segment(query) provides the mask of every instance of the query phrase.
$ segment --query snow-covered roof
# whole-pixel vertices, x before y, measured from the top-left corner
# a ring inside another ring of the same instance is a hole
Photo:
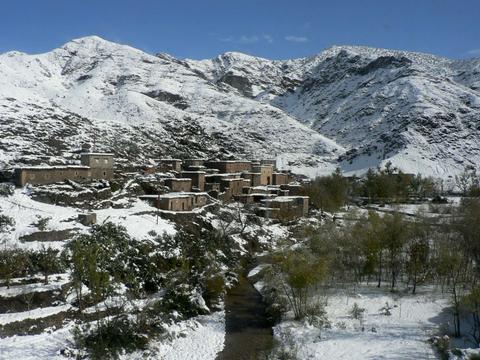
[[[209,162],[211,163],[251,163],[251,161],[249,160],[216,160],[214,161]]]
[[[79,155],[94,156],[114,156],[114,154],[112,153],[101,153],[89,152],[85,152],[87,153],[82,153]]]
[[[278,196],[272,199],[268,199],[267,201],[276,202],[291,202],[296,200],[300,198],[304,199],[308,199],[308,196]]]
[[[223,181],[229,182],[238,181],[249,181],[249,179],[239,178],[229,178],[225,179],[220,179]]]
[[[143,199],[164,199],[185,198],[189,198],[195,196],[207,196],[209,195],[205,192],[169,192],[171,193],[167,193],[159,195],[141,195],[140,198]]]
[[[90,167],[89,166],[79,165],[73,165],[57,166],[40,165],[36,166],[26,166],[14,168],[17,170],[58,170],[71,169],[69,168],[76,169],[90,169]]]

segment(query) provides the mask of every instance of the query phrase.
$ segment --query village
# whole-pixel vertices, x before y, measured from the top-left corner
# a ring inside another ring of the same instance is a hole
[[[334,358],[338,352],[334,345],[342,338],[354,344],[345,347],[346,358],[352,354],[358,341],[367,343],[362,352],[385,353],[385,340],[395,352],[405,351],[409,358],[418,358],[419,353],[435,358],[444,334],[450,334],[454,351],[469,336],[452,334],[451,291],[436,284],[450,280],[448,271],[436,267],[442,256],[426,248],[433,260],[411,268],[419,235],[432,231],[442,249],[452,249],[451,241],[458,241],[454,226],[476,229],[478,219],[456,225],[454,213],[469,219],[470,205],[454,194],[443,192],[431,178],[405,173],[388,163],[381,169],[373,169],[362,178],[345,177],[339,169],[330,175],[307,180],[300,175],[280,168],[275,160],[172,158],[151,159],[125,164],[119,155],[84,146],[58,166],[20,166],[13,169],[0,197],[0,214],[3,218],[5,248],[2,255],[6,266],[0,272],[0,344],[11,354],[17,353],[33,337],[48,339],[51,331],[62,340],[45,351],[49,354],[75,354],[104,360],[124,351],[124,346],[148,335],[149,344],[132,346],[132,360],[151,352],[167,359],[190,358],[190,354],[199,352],[195,359],[234,359],[253,338],[250,353],[291,354],[291,359]],[[298,306],[288,303],[288,281],[300,278],[313,279],[299,285],[301,290],[312,294]],[[133,336],[117,346],[115,341],[100,350],[81,339],[119,336],[126,328]],[[379,256],[392,254],[393,261],[368,263],[370,253],[375,250]],[[469,174],[472,184],[465,196],[478,193],[477,181]],[[462,334],[468,334],[471,323],[465,315],[462,319]],[[100,274],[108,274],[104,282],[96,282]],[[246,324],[241,333],[235,330],[239,323]],[[310,302],[318,302],[318,308],[306,308]],[[271,343],[277,337],[284,341],[278,346]],[[406,345],[396,340],[410,336]],[[204,347],[205,337],[209,337],[211,346]],[[395,242],[395,253],[386,240]],[[421,276],[435,273],[433,280]],[[126,302],[131,297],[135,307]],[[73,335],[78,329],[79,341]]]
[[[140,170],[144,174],[157,174],[162,190],[156,193],[141,195],[139,197],[161,211],[176,212],[189,212],[213,202],[227,202],[237,201],[252,209],[259,216],[275,219],[294,219],[309,215],[309,196],[302,196],[302,186],[290,171],[277,169],[276,160],[264,159],[256,161],[246,160],[169,159],[165,158],[156,160],[154,165],[145,166]],[[39,166],[19,167],[14,170],[13,181],[19,187],[29,185],[47,185],[67,180],[81,183],[97,180],[112,180],[115,176],[114,153],[84,152],[80,154],[80,164],[61,166]]]

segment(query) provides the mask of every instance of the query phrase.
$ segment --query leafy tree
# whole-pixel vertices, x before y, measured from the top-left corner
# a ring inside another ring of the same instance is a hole
[[[448,238],[451,234],[446,234],[446,239],[443,239],[440,244],[436,261],[436,271],[439,276],[445,279],[445,281],[449,286],[453,308],[454,328],[454,332],[457,337],[461,336],[460,312],[461,308],[461,300],[466,290],[465,285],[469,270],[458,244],[456,245]]]
[[[337,168],[335,172],[332,175],[319,177],[315,178],[311,183],[305,186],[304,190],[304,194],[310,197],[311,203],[322,211],[327,211],[334,212],[346,204],[348,192],[348,182],[342,175],[340,169]]]
[[[8,289],[10,286],[10,282],[12,277],[19,276],[23,276],[28,268],[28,254],[24,251],[17,249],[6,249],[0,251],[0,278],[5,279],[7,287]]]
[[[465,309],[470,313],[472,320],[472,326],[471,330],[470,335],[475,342],[478,348],[480,345],[480,288],[476,285],[468,294],[463,297],[461,301]]]
[[[315,257],[310,253],[306,251],[300,251],[293,250],[278,255],[273,267],[274,274],[278,277],[280,287],[294,313],[295,319],[301,319],[306,316],[309,308],[309,296],[316,287],[327,275],[327,262]]]
[[[479,187],[479,179],[476,173],[475,169],[466,167],[461,174],[455,176],[455,182],[457,186],[460,190],[463,196],[470,196],[472,192],[476,194]]]
[[[368,215],[360,218],[352,228],[353,235],[360,245],[360,250],[358,254],[361,254],[364,260],[362,274],[370,277],[372,275],[377,274],[377,286],[381,287],[382,276],[384,264],[384,252],[382,240],[382,234],[383,228],[382,219],[375,211],[369,211]]]
[[[407,252],[406,269],[410,279],[413,283],[412,294],[415,294],[418,284],[423,282],[431,269],[430,264],[430,247],[429,240],[431,235],[429,231],[429,226],[425,224],[424,219],[417,213],[417,220],[412,225],[407,247]]]
[[[33,252],[30,256],[30,261],[33,266],[39,271],[43,273],[44,277],[44,284],[47,285],[49,275],[56,273],[63,270],[63,265],[60,259],[59,254],[59,250],[54,249],[47,247],[43,247],[37,252]]]
[[[387,259],[391,275],[391,291],[393,291],[396,285],[397,277],[400,271],[402,258],[402,251],[408,236],[408,225],[402,214],[396,212],[392,214],[386,214],[383,218],[382,244],[386,251]]]

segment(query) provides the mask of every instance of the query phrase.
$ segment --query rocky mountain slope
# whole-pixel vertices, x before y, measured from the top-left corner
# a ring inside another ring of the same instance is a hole
[[[165,54],[151,55],[127,46],[112,43],[96,37],[87,37],[72,41],[48,53],[33,56],[11,51],[0,56],[0,167],[10,167],[20,163],[57,163],[73,158],[83,142],[91,142],[98,150],[111,149],[126,162],[147,160],[164,156],[201,156],[276,157],[281,165],[313,175],[330,171],[339,165],[345,170],[359,172],[389,160],[406,171],[444,177],[452,176],[467,166],[480,164],[480,59],[454,61],[423,54],[358,47],[332,47],[313,57],[282,61],[274,61],[236,53],[226,53],[209,60],[179,60]]]

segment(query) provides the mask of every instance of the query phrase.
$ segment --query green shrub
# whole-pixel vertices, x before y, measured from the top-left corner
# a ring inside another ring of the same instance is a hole
[[[195,291],[190,285],[186,284],[180,284],[177,286],[169,288],[163,297],[161,303],[162,304],[160,310],[165,313],[170,313],[174,311],[178,312],[183,318],[188,318],[196,316],[200,314],[206,314],[206,309],[199,304],[195,299]]]
[[[353,305],[353,306],[349,313],[352,318],[358,320],[362,320],[364,316],[364,314],[366,310],[365,308],[361,308],[356,302]]]
[[[37,222],[33,223],[33,225],[37,227],[40,231],[45,231],[51,218],[49,217],[42,217],[37,215]]]
[[[86,325],[82,328],[75,328],[73,334],[76,347],[85,349],[93,360],[116,359],[124,352],[129,353],[139,349],[145,349],[148,343],[148,337],[139,332],[138,323],[129,319],[127,315],[122,315],[108,320],[100,320],[96,327],[92,329]]]
[[[305,317],[310,326],[311,325],[320,329],[331,328],[331,324],[328,318],[327,319],[327,314],[325,308],[319,303],[311,304],[306,307],[305,312]]]
[[[225,292],[225,281],[222,275],[216,275],[206,280],[205,284],[205,288],[203,296],[205,300],[208,307],[217,308],[220,300],[221,300]]]

